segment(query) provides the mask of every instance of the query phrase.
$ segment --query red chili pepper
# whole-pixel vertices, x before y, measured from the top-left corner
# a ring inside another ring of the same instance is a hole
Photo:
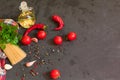
[[[24,36],[28,35],[32,30],[39,29],[45,29],[47,27],[43,24],[36,24],[32,26],[25,31]]]
[[[6,80],[6,74],[4,75],[0,75],[0,80]]]
[[[5,74],[4,75],[0,75],[0,80],[6,80],[6,70],[4,69],[3,70]],[[0,67],[3,68],[4,68],[5,62],[5,59],[0,59],[0,64],[1,66]]]
[[[6,62],[5,58],[6,60],[6,56],[2,54],[4,53],[0,50],[0,56],[1,54],[0,59],[0,68],[3,74],[0,74],[0,80],[6,80],[6,69],[5,71],[4,66]]]
[[[0,61],[1,65],[1,67],[4,67],[5,63],[5,59],[1,59]]]
[[[61,17],[57,15],[53,15],[52,17],[53,21],[57,22],[59,24],[57,28],[54,28],[54,30],[61,30],[63,28],[64,24],[64,23]]]

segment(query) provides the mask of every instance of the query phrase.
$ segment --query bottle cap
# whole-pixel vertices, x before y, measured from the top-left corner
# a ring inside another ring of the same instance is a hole
[[[32,7],[28,7],[28,6],[26,1],[22,1],[19,7],[19,10],[22,10],[22,12],[30,10],[32,10]]]

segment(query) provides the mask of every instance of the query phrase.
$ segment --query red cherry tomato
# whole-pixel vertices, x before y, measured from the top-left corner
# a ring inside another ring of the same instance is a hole
[[[75,40],[77,35],[76,34],[75,32],[69,32],[67,36],[67,38],[70,42],[71,41]]]
[[[21,42],[23,43],[21,44],[27,45],[31,43],[31,38],[28,36],[23,36]]]
[[[37,36],[37,38],[42,40],[46,38],[46,32],[42,30],[40,31],[38,31]]]
[[[54,39],[54,43],[58,45],[62,44],[62,42],[63,40],[61,36],[55,36]]]
[[[56,69],[54,69],[50,71],[50,76],[52,79],[56,79],[60,77],[60,71]]]

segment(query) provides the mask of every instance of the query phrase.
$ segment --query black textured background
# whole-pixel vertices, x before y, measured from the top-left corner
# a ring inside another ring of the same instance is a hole
[[[61,72],[61,78],[58,80],[120,80],[120,1],[118,0],[26,0],[28,3],[28,5],[34,7],[35,12],[36,16],[36,23],[43,23],[47,25],[48,25],[47,33],[47,37],[44,41],[39,41],[38,44],[34,43],[28,46],[25,46],[21,45],[21,48],[27,52],[27,54],[32,53],[32,54],[27,56],[27,58],[13,67],[13,69],[7,72],[7,80],[20,80],[20,78],[24,75],[22,74],[26,74],[25,78],[27,78],[24,80],[52,80],[48,77],[47,72],[48,72],[52,69],[56,68],[60,70]],[[20,12],[18,9],[19,5],[22,0],[0,0],[0,18],[11,18],[17,21],[17,18]],[[52,40],[55,35],[60,35],[64,37],[69,31],[73,31],[77,33],[77,40],[76,40],[72,42],[64,41],[62,46],[56,46],[52,44]],[[35,70],[39,72],[39,75],[34,77],[29,73],[29,70],[33,68],[34,67],[28,68],[26,68],[23,66],[26,61],[31,61],[36,59],[37,58],[33,57],[35,54],[39,54],[41,59],[36,62],[38,62],[42,60],[44,60],[46,64],[39,66]],[[57,26],[51,19],[52,14],[57,14],[61,16],[63,19],[65,23],[64,29],[60,31],[53,31],[51,30]],[[30,34],[31,36],[35,36],[36,30]],[[25,29],[20,29],[20,33],[23,33]],[[50,56],[46,56],[47,53]],[[15,75],[18,74],[17,76]]]

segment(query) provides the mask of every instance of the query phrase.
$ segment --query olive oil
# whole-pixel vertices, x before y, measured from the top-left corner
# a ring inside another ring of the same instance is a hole
[[[26,2],[24,1],[22,1],[20,7],[18,8],[22,11],[18,17],[18,23],[24,28],[30,28],[33,24],[34,26],[36,19],[35,21],[35,17],[34,12],[32,7],[28,7]]]

